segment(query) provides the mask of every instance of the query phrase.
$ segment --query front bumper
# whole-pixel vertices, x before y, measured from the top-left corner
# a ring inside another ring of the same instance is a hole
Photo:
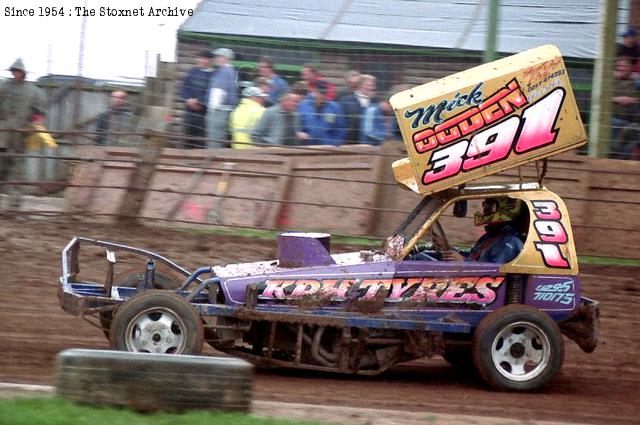
[[[107,310],[118,303],[118,302],[112,299],[105,297],[74,293],[65,291],[61,286],[58,291],[58,297],[59,303],[63,310],[68,313],[78,317],[98,311]]]

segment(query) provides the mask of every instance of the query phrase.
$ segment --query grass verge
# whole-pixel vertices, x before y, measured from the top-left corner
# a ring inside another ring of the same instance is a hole
[[[316,422],[305,422],[263,418],[237,413],[229,413],[205,411],[194,411],[181,414],[174,414],[162,412],[147,414],[138,413],[124,409],[110,408],[100,408],[78,405],[62,399],[46,397],[28,399],[14,399],[0,400],[0,425],[25,425],[146,425],[210,425],[214,424],[237,425],[320,425]]]

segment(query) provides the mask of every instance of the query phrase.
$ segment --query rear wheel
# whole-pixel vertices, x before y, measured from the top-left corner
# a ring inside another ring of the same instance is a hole
[[[499,390],[527,391],[541,387],[549,382],[561,368],[564,357],[564,344],[561,332],[557,325],[548,315],[533,307],[522,305],[509,305],[492,312],[483,319],[474,333],[472,351],[474,364],[480,376],[492,387]]]
[[[123,351],[174,354],[197,354],[201,352],[204,336],[202,321],[196,310],[180,296],[172,292],[153,290],[149,290],[134,296],[128,300],[117,310],[110,329],[110,342],[112,348]]]

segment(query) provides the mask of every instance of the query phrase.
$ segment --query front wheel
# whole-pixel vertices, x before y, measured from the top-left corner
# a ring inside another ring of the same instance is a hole
[[[111,348],[122,351],[173,354],[199,354],[202,348],[204,331],[201,319],[196,310],[180,296],[172,292],[157,290],[149,290],[134,296],[125,302],[117,310],[111,324],[110,333]]]
[[[488,314],[480,323],[474,334],[472,348],[473,360],[479,374],[489,385],[498,390],[526,391],[540,388],[549,382],[561,368],[564,357],[564,344],[559,326],[547,315],[534,307],[522,305],[508,305]]]
[[[181,279],[177,273],[163,264],[158,264],[154,276],[153,284],[155,289],[171,290],[179,288]],[[146,271],[137,266],[119,274],[113,279],[114,282],[113,286],[130,287],[135,287],[140,280],[144,280]],[[100,313],[100,324],[105,335],[109,340],[109,331],[113,318],[113,312],[109,310]]]

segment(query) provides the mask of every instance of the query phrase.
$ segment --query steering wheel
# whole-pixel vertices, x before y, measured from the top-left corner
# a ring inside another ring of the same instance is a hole
[[[451,248],[447,237],[441,225],[437,219],[430,228],[431,238],[432,243],[435,251],[441,254],[450,250]]]
[[[435,260],[442,260],[444,257],[444,253],[451,249],[448,239],[439,221],[435,221],[429,231],[433,251],[437,254],[436,256],[426,255]],[[424,247],[421,248],[416,242],[407,257],[413,259],[424,251]]]

